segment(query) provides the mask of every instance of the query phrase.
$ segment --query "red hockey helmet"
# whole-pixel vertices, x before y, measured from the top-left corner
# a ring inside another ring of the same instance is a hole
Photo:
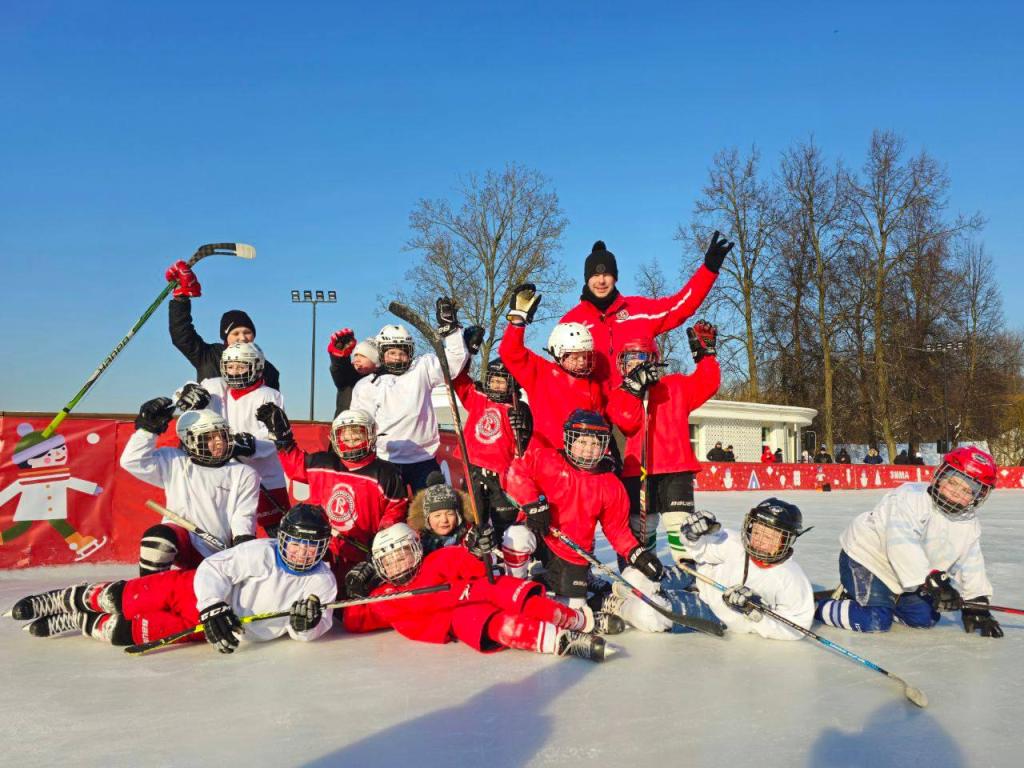
[[[977,509],[984,503],[997,481],[996,465],[991,455],[984,451],[973,447],[959,447],[944,456],[943,461],[936,470],[928,490],[935,504],[944,514],[953,519],[966,519],[972,517]]]
[[[616,364],[620,374],[624,375],[635,366],[629,364],[635,362],[639,364],[650,362],[657,363],[659,359],[659,350],[652,339],[635,339],[625,343],[618,352],[616,358]]]

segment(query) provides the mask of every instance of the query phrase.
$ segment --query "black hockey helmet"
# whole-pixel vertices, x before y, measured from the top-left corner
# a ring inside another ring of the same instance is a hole
[[[604,458],[609,448],[611,436],[611,428],[599,412],[581,409],[576,409],[569,416],[563,426],[563,434],[565,455],[569,461],[579,469],[592,470],[596,468]],[[582,453],[578,451],[574,452],[573,448],[578,439],[587,436],[598,439],[598,449]]]
[[[751,558],[766,564],[778,564],[791,557],[795,540],[809,529],[803,529],[802,513],[797,506],[777,498],[772,497],[762,501],[748,512],[744,519],[742,534],[742,541],[745,550]],[[754,525],[761,525],[771,530],[754,534]]]
[[[331,525],[324,509],[317,505],[300,503],[291,508],[283,517],[278,530],[278,560],[284,568],[293,573],[299,573],[311,570],[324,558],[331,536]],[[304,545],[298,551],[292,546],[293,552],[289,554],[289,545]],[[315,547],[315,551],[310,551],[310,547]]]
[[[503,403],[508,403],[512,401],[513,387],[518,388],[518,384],[500,358],[495,358],[489,362],[485,370],[483,380],[483,389],[488,398],[494,402]],[[504,381],[504,387],[495,387],[496,381]]]

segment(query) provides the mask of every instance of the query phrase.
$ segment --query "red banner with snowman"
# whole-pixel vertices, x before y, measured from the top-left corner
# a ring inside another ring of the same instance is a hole
[[[139,542],[142,532],[160,519],[144,505],[150,499],[164,503],[163,490],[139,481],[119,468],[119,458],[135,427],[131,421],[88,417],[66,419],[55,435],[44,439],[41,432],[51,417],[5,413],[0,416],[0,570],[82,562],[137,563]],[[934,468],[917,466],[812,464],[706,463],[696,481],[697,491],[753,491],[820,490],[827,485],[832,491],[892,488],[906,481],[929,481]],[[296,441],[307,451],[325,450],[328,445],[326,424],[294,423]],[[446,474],[461,487],[461,469],[452,432],[444,432],[437,458]],[[1006,467],[999,470],[999,487],[1024,489],[1024,467]],[[173,423],[157,443],[161,446],[176,444]],[[293,501],[306,498],[307,488],[297,485],[291,489]]]

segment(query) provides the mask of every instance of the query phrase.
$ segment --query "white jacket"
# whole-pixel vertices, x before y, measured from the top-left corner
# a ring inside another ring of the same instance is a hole
[[[245,432],[253,435],[256,439],[256,450],[253,456],[238,459],[243,463],[253,467],[258,472],[262,484],[268,489],[286,488],[286,480],[275,446],[265,426],[256,419],[256,410],[265,403],[274,403],[284,410],[284,400],[279,391],[264,385],[235,399],[223,379],[218,377],[203,380],[200,385],[210,393],[211,399],[208,408],[222,415],[228,422],[232,433]]]
[[[232,460],[219,467],[206,467],[195,464],[181,448],[156,448],[157,436],[145,430],[137,430],[128,440],[120,460],[121,467],[141,481],[164,489],[168,508],[229,545],[233,536],[255,535],[256,514],[259,492],[259,477],[253,468]],[[195,535],[190,533],[191,544],[206,558],[216,551]]]
[[[398,464],[412,464],[433,458],[440,444],[437,423],[431,400],[431,389],[444,383],[440,362],[435,354],[429,353],[415,358],[409,370],[401,375],[381,373],[361,378],[354,387],[350,407],[362,409],[372,415],[376,422],[378,431],[377,454],[383,459]],[[450,334],[444,340],[446,357],[453,376],[462,370],[467,354],[461,330]]]
[[[980,544],[980,525],[976,517],[962,520],[952,520],[936,508],[928,492],[929,483],[906,483],[885,494],[873,509],[856,517],[840,537],[840,542],[847,555],[871,571],[895,594],[916,590],[933,570],[946,571],[965,599],[992,595],[992,586],[988,579]]]
[[[744,584],[761,597],[765,607],[805,628],[810,628],[814,612],[813,588],[803,570],[792,557],[782,563],[769,567],[762,567],[751,561],[747,569],[746,582],[742,578],[747,557],[739,532],[723,528],[715,533],[703,536],[695,543],[683,539],[687,555],[696,561],[699,572],[728,587]],[[804,636],[792,628],[765,615],[760,621],[753,621],[728,606],[722,599],[723,592],[699,580],[697,584],[701,600],[708,604],[719,619],[733,632],[756,634],[769,639],[792,640],[800,639]]]
[[[256,539],[218,553],[204,560],[197,569],[194,580],[196,606],[200,612],[218,602],[226,602],[239,617],[255,614],[288,610],[294,602],[316,594],[322,605],[334,601],[337,593],[336,580],[329,567],[322,561],[309,571],[298,575],[286,571],[277,561],[277,539]],[[327,632],[332,626],[333,610],[325,610],[319,624],[308,632],[298,633],[291,628],[289,616],[244,624],[244,639],[251,641],[267,641],[280,637],[286,633],[294,639],[305,641],[313,640]]]

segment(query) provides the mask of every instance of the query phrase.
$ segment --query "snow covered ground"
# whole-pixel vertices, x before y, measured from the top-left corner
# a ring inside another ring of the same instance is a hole
[[[510,651],[485,657],[455,643],[442,647],[409,642],[390,632],[358,637],[337,632],[310,645],[286,641],[246,646],[230,657],[198,644],[135,659],[80,636],[43,641],[29,636],[11,619],[0,620],[0,729],[9,767],[66,764],[78,766],[488,766],[801,766],[1017,766],[1024,760],[1023,618],[999,614],[1007,637],[994,641],[964,634],[957,613],[926,632],[897,627],[886,636],[864,636],[821,627],[822,633],[924,689],[931,703],[925,711],[910,705],[895,683],[810,641],[773,642],[745,636],[720,639],[692,634],[645,635],[632,630],[613,639],[622,651],[603,665]],[[836,584],[837,535],[854,514],[871,506],[883,492],[789,493],[816,529],[798,542],[797,557],[818,588]],[[983,544],[997,604],[1024,607],[1022,491],[997,491],[983,509]],[[81,566],[0,574],[0,604],[4,609],[20,596],[80,580],[132,575],[132,568]],[[733,528],[764,493],[706,493],[698,500]],[[598,556],[612,560],[605,545]]]

